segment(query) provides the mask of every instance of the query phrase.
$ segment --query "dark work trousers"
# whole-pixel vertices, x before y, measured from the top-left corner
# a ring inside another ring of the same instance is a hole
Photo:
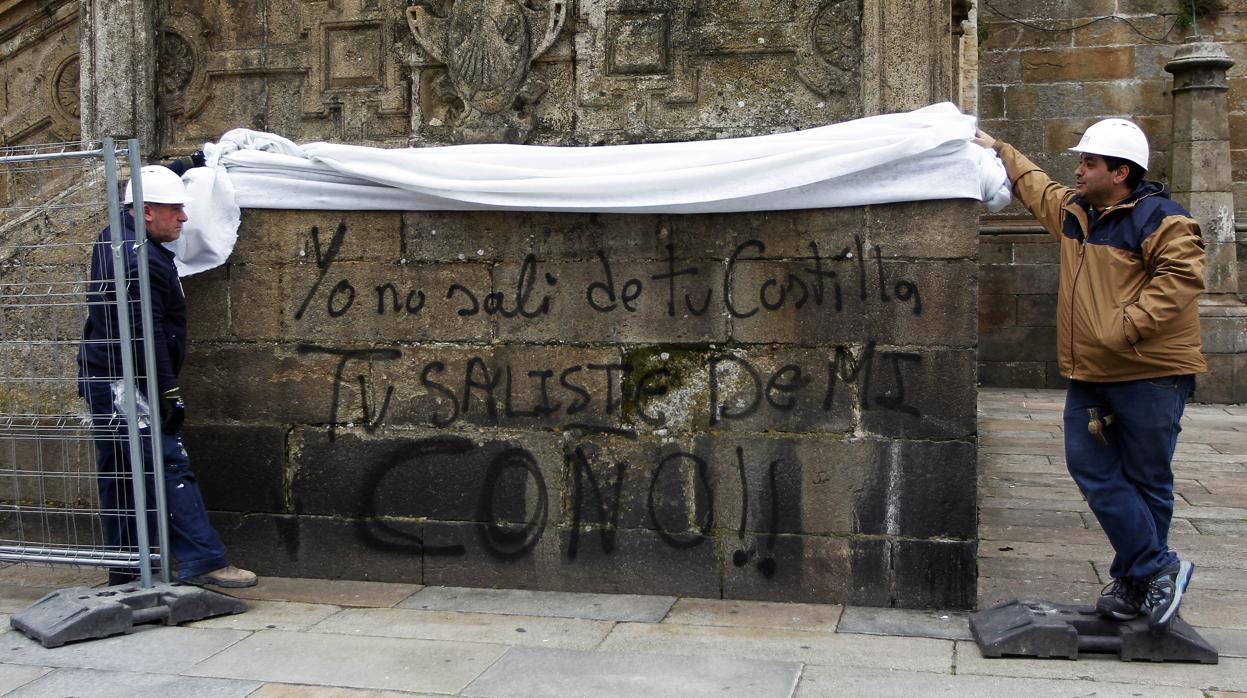
[[[1064,412],[1065,448],[1068,469],[1116,552],[1109,571],[1112,578],[1146,581],[1179,558],[1168,548],[1167,539],[1174,508],[1172,459],[1186,402],[1194,392],[1194,376],[1186,375],[1110,383],[1100,383],[1070,380]],[[1099,443],[1088,430],[1089,408],[1095,408],[1100,416],[1114,414],[1114,422],[1105,431],[1107,445]]]
[[[209,521],[204,503],[180,436],[157,434],[164,458],[164,482],[169,518],[169,545],[177,566],[178,578],[185,579],[227,566],[223,542]],[[83,381],[80,386],[92,411],[102,521],[107,545],[112,549],[130,549],[138,544],[134,515],[134,502],[131,478],[131,462],[124,420],[118,417],[107,381]],[[141,430],[146,484],[147,510],[154,511],[151,431],[149,427]],[[122,584],[136,579],[136,573],[126,570],[109,570],[109,584]],[[149,542],[154,549],[159,544],[154,516],[148,515]]]

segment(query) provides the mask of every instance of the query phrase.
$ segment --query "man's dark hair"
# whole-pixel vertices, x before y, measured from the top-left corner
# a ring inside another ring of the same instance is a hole
[[[1121,158],[1109,156],[1102,156],[1109,170],[1114,171],[1123,165],[1129,166],[1129,173],[1125,182],[1132,192],[1143,181],[1146,171],[1137,164],[1131,161]]]

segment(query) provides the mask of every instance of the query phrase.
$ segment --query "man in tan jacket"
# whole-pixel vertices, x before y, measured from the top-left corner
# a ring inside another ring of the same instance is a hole
[[[1097,602],[1097,611],[1105,617],[1125,621],[1146,613],[1150,628],[1161,633],[1171,626],[1194,569],[1168,548],[1167,538],[1174,507],[1172,460],[1185,404],[1194,391],[1194,374],[1207,372],[1201,352],[1197,298],[1204,288],[1204,249],[1199,226],[1159,183],[1144,181],[1150,150],[1145,136],[1135,124],[1123,119],[1107,119],[1089,127],[1073,151],[1082,153],[1072,189],[1057,183],[1016,149],[980,131],[975,142],[995,149],[1005,164],[1016,197],[1059,242],[1061,266],[1057,315],[1058,363],[1061,374],[1070,379],[1064,414],[1066,465],[1116,551],[1109,573],[1113,579]]]

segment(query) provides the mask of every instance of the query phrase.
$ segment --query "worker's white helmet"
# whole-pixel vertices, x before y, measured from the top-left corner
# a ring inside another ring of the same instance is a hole
[[[1125,119],[1113,118],[1100,121],[1087,128],[1077,146],[1069,149],[1070,151],[1125,159],[1147,170],[1149,158],[1149,146],[1146,136],[1136,124]]]
[[[143,167],[140,171],[142,180],[143,200],[148,203],[175,204],[184,204],[192,201],[180,176],[167,167],[160,165],[150,165]],[[133,179],[126,186],[124,194],[123,204],[132,204],[134,200],[133,193]]]

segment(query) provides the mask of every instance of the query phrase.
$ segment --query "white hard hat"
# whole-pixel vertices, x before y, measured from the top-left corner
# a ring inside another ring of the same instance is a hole
[[[175,204],[184,204],[193,200],[188,194],[181,177],[165,166],[159,165],[144,166],[140,171],[142,179],[142,192],[144,201],[148,203]],[[133,193],[133,179],[126,186],[124,195],[123,204],[132,204],[134,200]]]
[[[1145,170],[1148,168],[1149,148],[1146,136],[1136,124],[1125,119],[1113,118],[1100,121],[1087,128],[1077,146],[1069,149],[1071,151],[1096,155],[1122,158],[1138,165]]]

